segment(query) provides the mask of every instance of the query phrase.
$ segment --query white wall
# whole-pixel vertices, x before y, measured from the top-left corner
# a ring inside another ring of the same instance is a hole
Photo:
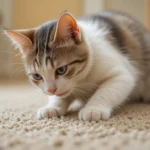
[[[141,22],[145,23],[145,25],[147,21],[146,20],[146,7],[145,9],[146,5],[146,0],[83,0],[83,14],[85,15],[89,14],[96,13],[106,10],[117,10],[129,13],[130,14],[134,17]]]
[[[82,6],[83,8],[83,12],[82,10],[83,15],[93,14],[103,11],[105,8],[105,0],[83,0]]]
[[[105,0],[105,9],[110,9],[117,10],[129,13],[130,14],[136,18],[141,22],[142,22],[146,24],[146,8],[145,8],[146,6],[145,2],[147,1],[143,0]]]
[[[0,13],[2,10],[3,18],[3,22],[2,26],[6,28],[11,28],[11,24],[12,20],[11,22],[12,8],[12,0],[0,0]]]
[[[3,16],[2,23],[0,26],[0,76],[1,76],[5,77],[10,75],[11,73],[11,60],[10,62],[11,58],[11,45],[4,35],[3,32],[3,28],[11,28],[11,17],[12,11],[11,13],[12,8],[11,10],[12,4],[12,0],[0,0],[0,13],[1,11]]]

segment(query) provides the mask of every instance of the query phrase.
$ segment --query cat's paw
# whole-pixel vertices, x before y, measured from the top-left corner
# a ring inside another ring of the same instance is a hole
[[[111,109],[106,108],[102,107],[103,108],[98,107],[100,108],[94,107],[84,107],[84,108],[80,110],[79,114],[79,118],[80,120],[89,121],[93,121],[106,120],[110,117],[111,113]]]
[[[55,108],[48,106],[47,106],[40,108],[37,112],[37,118],[40,119],[48,118],[57,117],[64,116],[66,112],[66,109],[58,107],[59,108]]]

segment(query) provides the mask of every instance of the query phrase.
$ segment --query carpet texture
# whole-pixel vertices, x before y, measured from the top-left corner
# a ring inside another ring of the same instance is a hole
[[[130,104],[123,106],[115,112],[111,118],[107,121],[91,122],[79,121],[77,117],[77,113],[70,113],[65,117],[40,120],[36,120],[36,110],[47,102],[46,97],[39,94],[37,96],[33,96],[33,87],[25,83],[13,83],[9,82],[5,83],[5,84],[1,82],[0,87],[0,150],[6,149],[15,150],[80,150],[145,150],[150,150],[150,104],[144,104],[140,103]]]

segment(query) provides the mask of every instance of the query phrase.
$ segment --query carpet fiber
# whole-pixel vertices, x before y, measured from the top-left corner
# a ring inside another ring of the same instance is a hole
[[[5,84],[1,82],[0,87],[0,150],[6,149],[17,150],[72,150],[135,150],[150,150],[150,104],[141,104],[143,103],[130,104],[123,106],[115,112],[111,118],[107,121],[91,122],[79,121],[77,117],[77,113],[70,113],[65,117],[40,120],[36,120],[36,110],[47,102],[46,97],[39,94],[35,96],[33,93],[33,88],[29,84],[23,83],[13,83],[9,82],[5,83]]]

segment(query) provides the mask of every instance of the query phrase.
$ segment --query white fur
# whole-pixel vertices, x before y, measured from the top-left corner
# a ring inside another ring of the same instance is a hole
[[[41,108],[38,110],[37,115],[38,119],[46,118],[55,117],[59,117],[65,115],[65,114],[67,111],[69,103],[68,101],[63,101],[59,98],[55,96],[50,96],[49,98],[49,102],[46,106]]]
[[[113,109],[117,107],[127,100],[128,97],[131,93],[135,86],[138,75],[137,71],[130,61],[122,54],[104,37],[109,31],[105,30],[105,28],[101,29],[98,29],[98,25],[94,22],[89,22],[88,24],[83,22],[78,22],[78,24],[81,29],[85,43],[86,43],[90,54],[90,58],[87,66],[81,75],[83,77],[83,83],[87,84],[88,83],[96,84],[100,83],[97,89],[87,102],[83,109],[79,113],[79,119],[87,120],[89,121],[93,120],[97,121],[101,119],[108,119],[112,113]],[[70,103],[70,100],[69,102],[58,99],[58,97],[54,97],[51,99],[50,97],[49,104],[45,107],[38,111],[38,118],[50,117],[54,116],[60,116],[65,114]],[[54,110],[58,111],[58,115],[54,114]],[[87,76],[87,78],[84,77]]]

